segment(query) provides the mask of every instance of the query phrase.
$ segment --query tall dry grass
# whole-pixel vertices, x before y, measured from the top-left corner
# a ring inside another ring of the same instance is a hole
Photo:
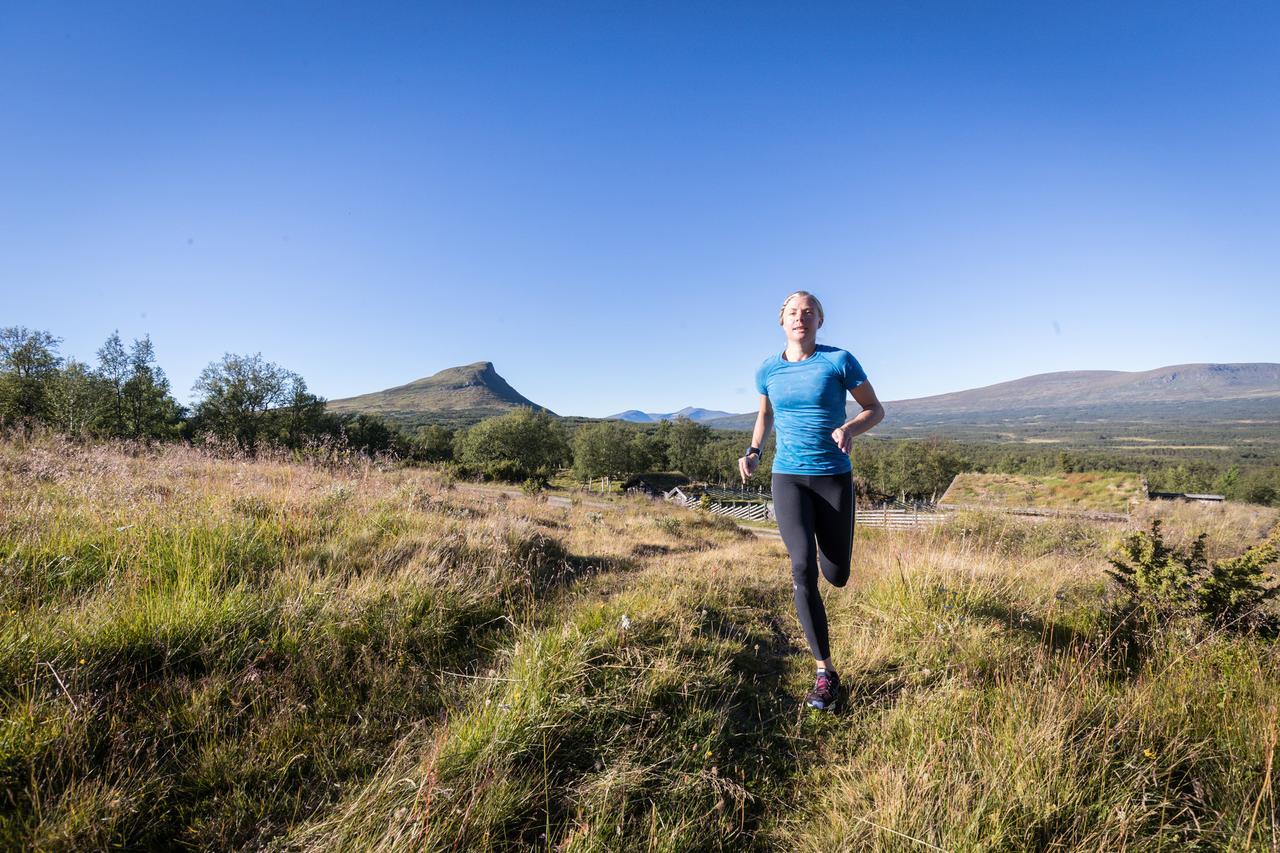
[[[844,718],[825,724],[808,770],[796,786],[803,810],[780,828],[779,845],[797,850],[1194,849],[1273,849],[1280,841],[1280,812],[1275,801],[1277,725],[1280,712],[1280,653],[1274,641],[1211,630],[1171,629],[1138,659],[1109,647],[1104,574],[1109,544],[1125,531],[1068,521],[1042,523],[972,515],[927,533],[872,536],[859,545],[859,573],[849,590],[827,596],[833,625],[833,649],[851,695]],[[1236,553],[1274,529],[1274,514],[1216,508],[1199,515],[1189,506],[1161,515],[1184,535],[1203,528],[1218,551]]]
[[[441,711],[458,685],[442,674],[490,656],[514,621],[587,565],[578,563],[534,520],[482,501],[454,496],[445,481],[429,473],[222,459],[174,446],[133,455],[46,439],[44,444],[0,450],[0,681],[5,711],[0,747],[0,776],[9,802],[0,827],[3,840],[40,847],[167,846],[225,847],[256,844],[337,797],[343,786],[373,770],[405,727]]]
[[[844,590],[824,589],[847,700],[838,715],[818,716],[799,707],[813,672],[793,608],[785,550],[719,519],[634,498],[568,506],[460,486],[437,473],[325,458],[321,464],[212,455],[182,448],[80,447],[45,436],[29,443],[0,442],[0,704],[0,846],[14,848],[723,850],[727,849],[1274,849],[1280,839],[1274,790],[1280,662],[1274,641],[1213,631],[1175,631],[1139,653],[1110,644],[1106,556],[1128,527],[961,512],[945,526],[911,532],[857,531],[854,577]],[[1274,512],[1158,506],[1173,541],[1207,530],[1214,554],[1230,554],[1274,531]]]

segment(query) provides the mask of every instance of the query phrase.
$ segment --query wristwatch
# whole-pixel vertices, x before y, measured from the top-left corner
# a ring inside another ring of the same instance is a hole
[[[761,456],[761,452],[760,448],[754,446],[750,446],[744,455],[744,458],[754,453],[758,456]]]

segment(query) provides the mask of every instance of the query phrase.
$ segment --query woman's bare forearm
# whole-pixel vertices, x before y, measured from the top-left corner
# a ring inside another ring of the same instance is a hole
[[[884,416],[883,405],[877,404],[861,411],[853,418],[842,425],[842,429],[851,437],[867,432],[882,420]]]
[[[763,445],[773,424],[773,415],[762,412],[758,412],[757,418],[754,428],[751,446],[759,448],[763,451]]]

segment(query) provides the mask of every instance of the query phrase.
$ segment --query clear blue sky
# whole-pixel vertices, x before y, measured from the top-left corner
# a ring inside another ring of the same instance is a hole
[[[773,4],[711,3],[363,4],[0,0],[0,325],[28,325],[63,337],[62,353],[88,361],[114,328],[126,341],[149,332],[178,398],[186,403],[198,371],[225,352],[257,353],[305,376],[312,391],[332,399],[380,389],[472,361],[489,360],[518,391],[562,414],[601,416],[629,408],[668,412],[686,405],[752,411],[754,368],[784,342],[775,311],[792,289],[814,290],[829,313],[818,340],[855,353],[884,401],[959,390],[1042,372],[1078,369],[1142,370],[1182,362],[1280,361],[1280,6],[1274,2]]]

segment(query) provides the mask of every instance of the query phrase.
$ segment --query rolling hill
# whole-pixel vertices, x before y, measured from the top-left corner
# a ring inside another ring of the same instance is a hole
[[[1177,449],[1205,442],[1211,444],[1250,443],[1273,444],[1280,433],[1280,363],[1244,363],[1240,364],[1184,364],[1137,372],[1109,371],[1072,371],[1041,374],[979,388],[920,398],[885,401],[886,419],[874,429],[877,436],[896,437],[940,435],[963,440],[1129,446],[1136,442]],[[713,429],[750,430],[756,417],[753,412],[707,422]],[[848,407],[851,417],[858,409],[851,400]]]
[[[358,396],[328,401],[327,410],[336,413],[362,413],[375,414],[397,423],[440,421],[471,422],[504,413],[520,406],[528,406],[554,414],[550,410],[531,401],[516,391],[496,371],[492,362],[482,361],[471,364],[450,368],[406,384]]]
[[[1269,363],[1175,365],[1147,371],[1071,371],[1040,374],[978,388],[919,398],[886,401],[886,419],[874,430],[874,438],[942,436],[963,441],[1089,446],[1157,452],[1195,450],[1269,455],[1280,450],[1280,364]],[[404,428],[436,423],[458,428],[524,405],[551,412],[520,394],[498,374],[490,361],[450,368],[407,384],[367,394],[327,402],[332,413],[372,413]],[[610,417],[635,423],[651,423],[683,416],[720,430],[751,430],[755,412],[731,415],[690,406],[672,413],[650,413],[632,409]],[[596,419],[569,417],[568,422],[585,422]],[[857,406],[849,400],[850,417]]]
[[[1253,399],[1267,401],[1280,410],[1280,364],[1253,363],[1249,364],[1193,364],[1170,366],[1142,372],[1102,371],[1072,371],[1041,374],[969,390],[892,402],[896,414],[985,412],[1104,405],[1139,405],[1153,403],[1198,402]]]

